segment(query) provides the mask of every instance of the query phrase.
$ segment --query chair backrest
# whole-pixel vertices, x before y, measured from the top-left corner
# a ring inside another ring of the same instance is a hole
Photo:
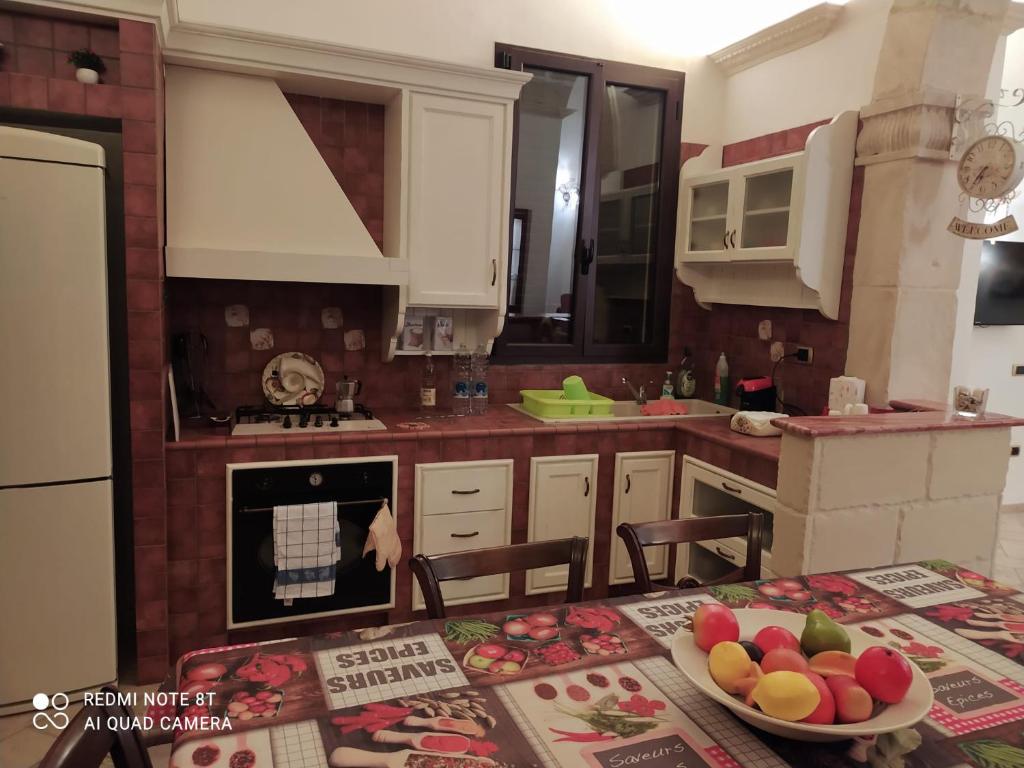
[[[409,564],[419,583],[430,618],[442,618],[446,616],[444,603],[439,582],[519,571],[567,563],[569,568],[566,602],[581,602],[584,588],[588,539],[583,536],[556,540],[512,545],[430,556],[419,554],[410,560]]]
[[[153,768],[139,730],[108,729],[108,718],[116,718],[119,723],[129,722],[134,715],[131,709],[121,703],[103,706],[91,705],[83,707],[60,734],[39,764],[39,768],[99,768],[108,755],[116,768]],[[118,694],[114,686],[106,686],[101,690]],[[85,727],[90,719],[101,727]]]
[[[746,538],[747,546],[746,562],[735,580],[741,581],[760,579],[763,515],[756,511],[745,514],[684,519],[635,524],[623,523],[618,526],[617,533],[622,538],[630,558],[637,590],[648,593],[657,589],[651,578],[643,552],[644,547],[663,545],[674,545],[730,537],[741,536]]]

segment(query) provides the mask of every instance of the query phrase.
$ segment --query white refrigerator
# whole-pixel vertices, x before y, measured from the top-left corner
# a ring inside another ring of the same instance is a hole
[[[116,679],[115,592],[108,337],[108,318],[104,186],[105,153],[99,145],[43,132],[0,126],[0,347],[4,361],[0,384],[0,402],[6,403],[0,422],[0,621],[0,712],[29,708],[34,693],[78,692]]]

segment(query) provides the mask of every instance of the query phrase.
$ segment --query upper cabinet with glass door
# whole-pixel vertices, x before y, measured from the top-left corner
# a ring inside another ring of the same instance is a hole
[[[710,148],[700,157],[688,162],[681,171],[677,218],[676,271],[682,281],[694,287],[698,302],[817,308],[828,317],[837,317],[854,156],[857,113],[843,112],[830,123],[816,128],[809,136],[802,152],[720,169],[720,148]],[[742,263],[760,264],[743,270]]]
[[[791,260],[794,237],[793,225],[799,218],[791,214],[794,206],[794,189],[799,190],[802,183],[803,153],[734,167],[684,180],[680,192],[680,239],[677,245],[677,260],[692,262],[715,262],[745,260],[766,261]]]

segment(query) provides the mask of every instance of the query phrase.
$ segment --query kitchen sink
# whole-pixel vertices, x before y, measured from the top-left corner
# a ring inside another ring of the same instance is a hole
[[[548,424],[571,423],[591,423],[637,421],[669,421],[723,415],[731,415],[737,411],[733,408],[698,399],[679,399],[674,402],[683,404],[689,409],[686,415],[660,415],[646,416],[641,413],[641,406],[632,400],[613,401],[611,415],[590,416],[540,417],[525,410],[521,404],[507,404],[510,408],[538,421]]]

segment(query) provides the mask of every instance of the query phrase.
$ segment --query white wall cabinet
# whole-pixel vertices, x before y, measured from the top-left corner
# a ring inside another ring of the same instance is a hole
[[[809,135],[804,150],[787,155],[721,169],[721,147],[715,147],[688,161],[681,171],[677,218],[676,267],[678,279],[694,288],[696,298],[705,308],[715,303],[814,308],[833,320],[838,316],[858,116],[853,110],[839,114],[830,124],[818,127]]]
[[[728,471],[686,455],[682,467],[679,509],[679,519],[740,514],[758,511],[764,515],[761,574],[765,578],[775,577],[771,567],[771,555],[776,494],[774,490]],[[688,575],[704,583],[723,575],[746,563],[746,540],[740,536],[678,546],[676,566],[676,580]]]
[[[488,461],[446,462],[416,465],[414,522],[414,552],[431,555],[511,544],[512,480],[513,459]],[[507,599],[509,595],[509,575],[501,574],[441,583],[441,590],[446,604],[451,605]],[[414,577],[413,608],[418,611],[425,607],[423,596]]]
[[[609,582],[614,585],[634,582],[634,577],[629,556],[615,530],[620,523],[638,523],[665,520],[671,517],[671,504],[675,457],[675,451],[646,451],[638,452],[616,453],[612,523],[612,544]],[[651,578],[662,579],[668,575],[668,547],[649,547],[644,549]]]
[[[511,149],[511,104],[414,92],[410,96],[408,179],[408,210],[409,304],[439,307],[499,308],[504,260],[507,251]]]
[[[528,541],[541,541],[578,536],[587,537],[589,541],[586,578],[586,587],[591,585],[596,504],[596,484],[598,473],[598,454],[534,457],[531,462]],[[541,569],[533,569],[527,572],[526,591],[527,595],[566,589],[568,580],[568,565],[559,565]]]

